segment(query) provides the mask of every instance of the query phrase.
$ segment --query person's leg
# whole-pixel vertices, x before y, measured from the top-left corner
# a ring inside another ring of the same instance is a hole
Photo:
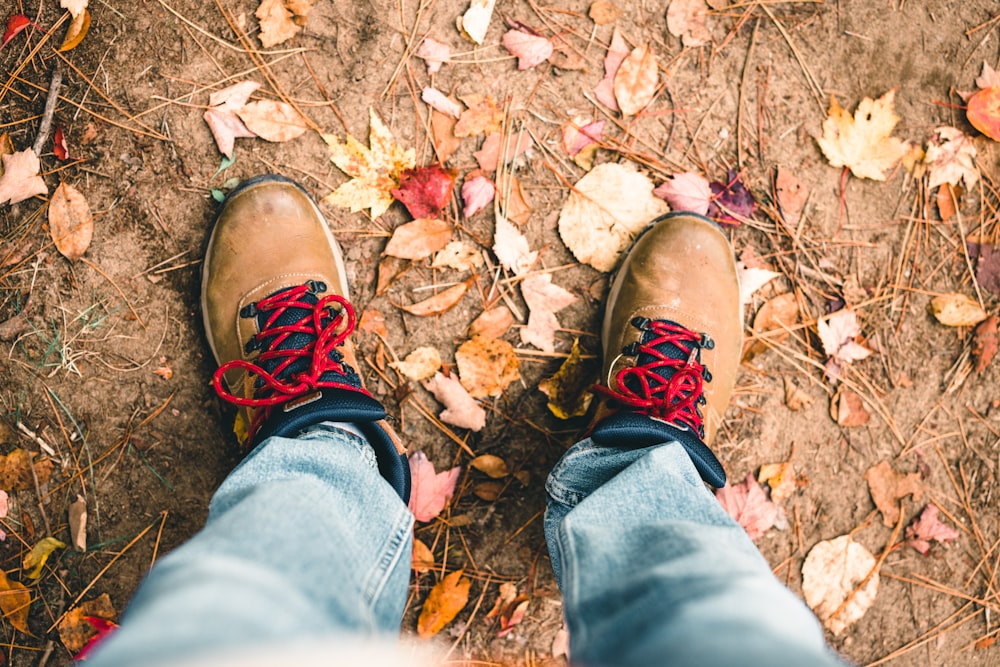
[[[733,390],[742,344],[742,311],[738,278],[731,245],[709,219],[681,212],[656,220],[637,240],[619,267],[610,288],[602,329],[603,355],[602,384],[595,389],[604,397],[588,439],[571,448],[549,476],[545,529],[552,561],[563,595],[573,663],[595,666],[612,665],[833,665],[839,661],[825,646],[822,631],[810,611],[774,578],[767,564],[743,530],[725,512],[704,484],[723,486],[726,474],[710,447]]]
[[[128,606],[121,625],[87,662],[102,667],[175,662],[182,665],[185,658],[228,650],[245,650],[257,645],[338,634],[355,636],[398,635],[407,591],[412,543],[412,516],[394,489],[378,474],[372,449],[364,439],[333,427],[320,426],[294,439],[274,437],[262,444],[235,469],[213,497],[207,526],[187,543],[157,563]]]

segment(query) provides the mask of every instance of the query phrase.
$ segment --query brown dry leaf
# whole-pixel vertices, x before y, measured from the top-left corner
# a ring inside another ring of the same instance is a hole
[[[907,495],[912,495],[914,500],[919,501],[924,491],[924,486],[919,473],[902,474],[893,469],[889,462],[883,461],[869,469],[864,476],[868,484],[871,496],[876,506],[883,515],[883,522],[886,526],[893,527],[897,522],[900,515],[900,508],[898,500]]]
[[[0,609],[3,613],[4,618],[17,630],[26,634],[31,634],[27,622],[31,601],[31,594],[27,587],[19,582],[10,580],[4,571],[0,569]]]
[[[568,419],[586,414],[594,395],[588,390],[596,380],[597,371],[596,366],[581,357],[578,338],[573,344],[570,354],[553,376],[542,381],[537,388],[548,397],[547,408],[559,419]]]
[[[392,363],[389,365],[408,378],[414,381],[423,381],[433,376],[442,366],[442,361],[438,349],[428,346],[423,346],[415,349],[401,361]]]
[[[796,297],[792,291],[777,296],[763,304],[754,318],[752,329],[755,335],[769,334],[766,339],[774,344],[782,343],[789,335],[786,329],[795,325],[799,318],[799,309]],[[761,340],[746,341],[744,348],[743,361],[746,362],[769,349],[768,345]]]
[[[314,0],[261,0],[261,4],[256,11],[256,16],[260,21],[260,39],[263,46],[268,48],[286,41],[297,34],[305,23],[306,17]]]
[[[799,411],[808,408],[813,401],[812,397],[787,376],[784,380],[785,403],[792,411]]]
[[[461,144],[461,140],[453,133],[457,120],[445,114],[435,110],[431,114],[431,130],[435,153],[439,161],[443,164],[451,157]]]
[[[482,500],[489,502],[493,502],[499,498],[505,485],[501,482],[495,481],[488,481],[479,483],[473,486],[472,490],[475,495]]]
[[[378,310],[372,309],[368,309],[363,312],[360,321],[359,328],[361,331],[376,335],[382,338],[388,338],[388,333],[384,317]]]
[[[612,23],[621,16],[622,10],[616,5],[608,0],[595,0],[591,5],[589,9],[588,16],[598,25],[604,25]]]
[[[104,593],[97,598],[84,602],[67,612],[57,626],[60,638],[70,653],[74,655],[80,652],[89,641],[98,634],[98,630],[85,617],[94,617],[114,622],[117,616],[108,594]]]
[[[471,461],[469,465],[490,477],[494,479],[499,479],[510,475],[507,464],[501,457],[490,454],[484,454],[476,457]]]
[[[86,36],[89,30],[91,19],[89,11],[85,9],[82,12],[74,16],[67,31],[66,35],[62,43],[58,49],[59,52],[67,52],[79,45]]]
[[[515,320],[507,305],[499,305],[480,314],[469,326],[468,333],[470,337],[479,336],[490,339],[497,339],[503,337]]]
[[[475,336],[459,347],[455,354],[455,359],[462,384],[474,398],[484,398],[490,396],[499,396],[513,382],[520,379],[519,364],[514,348],[505,340],[493,340],[479,336]]]
[[[247,80],[239,82],[221,90],[211,93],[209,101],[209,107],[205,112],[203,117],[217,143],[220,152],[232,159],[236,138],[248,138],[257,136],[247,128],[237,115],[237,111],[247,103],[250,96],[260,87],[259,83]]]
[[[69,260],[74,261],[80,259],[89,247],[93,237],[94,225],[89,205],[85,197],[74,187],[64,182],[57,187],[52,196],[48,211],[50,233],[59,252]]]
[[[519,179],[511,173],[507,172],[497,179],[495,193],[504,217],[522,227],[527,223],[532,211],[531,205],[524,192]]]
[[[451,239],[453,228],[443,220],[435,218],[421,218],[401,225],[393,230],[393,234],[386,246],[383,254],[409,260],[418,260],[426,258],[445,247]]]
[[[667,10],[666,18],[668,30],[672,36],[681,37],[684,47],[698,47],[711,41],[711,35],[706,26],[708,7],[705,0],[672,0]]]
[[[959,202],[965,190],[960,186],[955,186],[948,184],[943,184],[937,188],[936,202],[941,220],[945,222],[951,219],[957,211]]]
[[[875,571],[862,588],[854,594],[855,589],[869,574],[876,565],[876,559],[867,549],[852,540],[850,535],[845,535],[817,543],[808,554],[802,566],[802,587],[804,598],[826,628],[836,636],[862,617],[875,600],[879,585],[879,573]],[[853,594],[851,601],[841,608],[847,598]]]
[[[0,456],[0,489],[6,490],[23,491],[35,489],[35,477],[37,477],[39,486],[45,484],[49,479],[53,470],[53,463],[46,457],[33,462],[33,455],[25,450],[20,448],[14,450],[6,456]],[[31,469],[32,464],[34,468],[34,475]]]
[[[981,373],[989,364],[998,351],[998,319],[997,315],[992,315],[978,325],[974,334],[971,353],[975,363],[974,369],[976,373]]]
[[[2,176],[0,176],[0,205],[9,202],[15,204],[36,195],[42,195],[47,194],[48,190],[45,182],[39,174],[41,163],[31,147],[24,150],[0,156],[3,164]]]
[[[414,266],[410,261],[390,256],[385,256],[379,262],[377,276],[376,295],[382,295],[403,275]]]
[[[415,316],[431,316],[443,314],[456,306],[474,282],[473,277],[463,282],[453,286],[425,300],[412,304],[398,306],[403,310]]]
[[[417,574],[422,574],[434,569],[436,565],[433,553],[427,545],[422,541],[418,539],[414,539],[413,546],[412,562],[411,567]]]
[[[461,271],[468,271],[480,266],[483,262],[482,256],[477,248],[465,242],[459,241],[451,241],[436,254],[431,264],[431,268],[449,268]]]
[[[987,314],[978,302],[960,293],[952,293],[936,296],[930,303],[930,311],[941,324],[954,327],[963,327],[974,326],[987,318]]]
[[[614,92],[616,101],[623,115],[635,115],[644,109],[652,100],[657,90],[659,78],[658,60],[647,44],[633,50],[620,65],[614,79]]]
[[[432,588],[421,610],[418,620],[417,631],[420,638],[425,639],[432,637],[442,630],[467,604],[471,581],[463,576],[465,569],[454,572],[446,576]]]
[[[849,390],[841,389],[831,401],[831,416],[840,426],[847,427],[861,426],[866,424],[870,421],[871,415],[858,394]]]
[[[76,500],[70,506],[68,512],[68,518],[69,530],[73,547],[81,553],[86,551],[87,547],[87,506],[86,501],[82,496],[78,495]]]
[[[290,105],[284,102],[269,100],[261,100],[246,104],[236,112],[247,128],[257,136],[271,142],[287,142],[300,136],[308,130],[308,125],[303,117]]]
[[[791,226],[797,226],[799,222],[803,208],[810,194],[799,179],[788,168],[779,166],[776,173],[775,182],[775,192],[781,214],[787,224]]]
[[[895,90],[891,90],[877,100],[864,97],[853,116],[838,105],[835,97],[831,97],[828,116],[823,123],[823,135],[816,140],[833,167],[848,167],[856,177],[883,181],[886,177],[886,171],[892,168],[908,150],[907,144],[890,134],[900,119],[894,112],[893,105]]]
[[[477,432],[485,426],[486,418],[486,411],[469,394],[463,385],[454,375],[446,376],[437,372],[431,379],[422,384],[445,408],[439,416],[442,422]]]
[[[522,295],[530,311],[527,325],[521,329],[520,334],[523,343],[533,345],[544,351],[553,352],[555,334],[560,325],[555,313],[572,304],[578,299],[567,290],[553,283],[551,273],[529,275],[521,283]]]
[[[503,110],[497,104],[493,96],[477,94],[469,94],[458,98],[468,107],[462,113],[453,129],[454,136],[459,138],[482,134],[489,134],[501,131],[504,118]]]
[[[773,502],[781,502],[792,495],[797,487],[795,472],[791,461],[761,465],[757,480],[762,483],[767,483],[771,490],[770,497]]]

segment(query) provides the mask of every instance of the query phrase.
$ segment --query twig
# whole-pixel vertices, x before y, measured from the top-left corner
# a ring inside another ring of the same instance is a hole
[[[60,62],[56,62],[54,66],[42,119],[39,128],[38,134],[33,146],[33,150],[36,155],[40,155],[43,147],[49,139],[54,113],[59,97],[59,92],[62,82],[62,68]]]

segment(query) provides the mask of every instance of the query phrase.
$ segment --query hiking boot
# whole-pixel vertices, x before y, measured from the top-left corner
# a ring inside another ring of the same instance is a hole
[[[381,473],[406,503],[409,493],[409,469],[401,442],[387,422],[383,406],[367,392],[358,373],[355,351],[349,337],[355,327],[356,315],[350,303],[343,255],[320,210],[297,183],[277,175],[264,175],[248,180],[228,195],[217,215],[203,264],[201,303],[207,340],[219,366],[211,381],[220,398],[238,407],[234,432],[248,450],[272,436],[295,437],[305,429],[323,422],[351,422],[373,446]]]
[[[733,251],[726,237],[710,219],[691,213],[671,213],[654,221],[637,239],[619,267],[610,287],[602,329],[603,353],[602,385],[595,388],[604,398],[590,436],[595,442],[609,446],[643,447],[676,440],[683,445],[703,479],[717,488],[725,485],[725,470],[709,448],[731,397],[740,356],[743,324],[738,276]]]

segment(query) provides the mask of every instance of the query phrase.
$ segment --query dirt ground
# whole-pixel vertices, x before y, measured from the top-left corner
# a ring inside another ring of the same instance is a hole
[[[552,656],[562,610],[541,531],[545,475],[586,426],[586,417],[563,422],[550,414],[537,384],[556,370],[575,337],[593,355],[606,276],[574,260],[556,232],[556,219],[573,183],[584,174],[559,148],[560,126],[577,114],[609,119],[598,161],[638,160],[656,182],[686,169],[720,180],[737,168],[761,205],[752,222],[730,232],[738,253],[749,247],[785,275],[754,297],[746,318],[775,292],[798,291],[803,323],[787,340],[744,365],[716,448],[734,482],[767,463],[793,459],[801,486],[784,504],[789,528],[769,531],[757,542],[780,578],[801,595],[801,563],[816,542],[848,533],[878,557],[894,534],[875,512],[863,473],[880,461],[923,475],[928,492],[962,534],[924,556],[909,548],[894,548],[883,561],[878,599],[863,618],[830,642],[859,664],[996,666],[998,513],[994,490],[1000,451],[996,363],[949,394],[947,373],[966,345],[968,331],[941,327],[926,311],[931,296],[954,291],[975,296],[961,238],[973,229],[996,238],[998,146],[969,127],[955,90],[971,90],[984,61],[995,64],[1000,54],[1000,29],[993,2],[822,1],[719,3],[708,19],[712,44],[688,49],[666,31],[665,2],[621,2],[617,25],[631,46],[649,44],[660,60],[665,88],[645,113],[625,123],[587,99],[600,79],[613,25],[596,26],[587,16],[590,0],[500,0],[484,47],[474,49],[454,28],[467,0],[317,2],[301,34],[264,56],[275,79],[323,131],[366,138],[369,106],[376,108],[401,144],[416,148],[418,165],[433,162],[427,108],[418,98],[428,79],[423,62],[406,54],[425,34],[452,45],[457,55],[433,80],[445,94],[483,93],[501,99],[539,143],[516,168],[533,210],[523,230],[556,281],[580,298],[561,312],[556,356],[520,344],[516,327],[506,337],[518,347],[523,378],[489,406],[487,427],[465,439],[472,451],[500,455],[527,483],[510,478],[493,502],[472,492],[487,477],[465,471],[449,511],[416,533],[452,571],[463,566],[473,582],[468,606],[439,636],[455,659],[488,664],[565,664]],[[20,563],[30,546],[48,533],[67,541],[67,507],[80,493],[89,510],[88,551],[58,550],[33,588],[29,636],[2,625],[3,648],[11,665],[67,664],[72,657],[50,625],[75,603],[107,593],[119,613],[154,559],[182,543],[202,526],[211,493],[239,459],[227,415],[208,385],[214,364],[204,343],[198,299],[199,263],[216,205],[209,191],[232,179],[274,171],[299,180],[319,199],[345,180],[315,132],[283,144],[240,138],[234,165],[219,174],[220,155],[202,118],[209,92],[244,78],[272,87],[243,48],[217,4],[192,0],[92,0],[90,32],[79,47],[65,54],[63,97],[54,115],[77,162],[64,165],[45,146],[41,166],[50,190],[64,180],[83,191],[96,215],[95,238],[83,261],[69,263],[50,246],[43,198],[0,207],[0,323],[23,311],[30,326],[0,345],[2,449],[52,447],[56,472],[41,489],[13,492],[0,556],[9,576],[26,582]],[[832,94],[847,108],[895,88],[900,137],[922,143],[941,124],[974,134],[984,185],[965,196],[960,215],[941,223],[931,194],[900,167],[883,183],[847,178],[841,208],[841,170],[828,165],[816,142]],[[487,271],[457,308],[435,319],[408,316],[395,306],[425,297],[422,287],[456,280],[418,262],[383,295],[375,296],[376,268],[389,230],[409,218],[398,203],[377,221],[324,204],[323,209],[346,253],[357,310],[376,309],[386,317],[391,351],[401,356],[422,345],[434,345],[450,362],[492,279]],[[49,44],[28,57],[62,12],[53,0],[8,0],[2,17],[23,10],[40,25],[0,51],[0,125],[19,150],[34,143],[56,55]],[[823,376],[815,320],[846,303],[856,308],[872,356],[848,370],[873,416],[864,426],[841,427],[828,415],[833,389]],[[409,447],[425,451],[440,469],[470,459],[382,376],[376,339],[361,336],[362,376],[394,416]],[[582,70],[543,65],[523,72],[499,45],[506,17],[567,43],[581,57]],[[779,224],[772,184],[777,166],[797,174],[811,194],[796,229]],[[495,621],[483,621],[502,582],[515,583],[530,599],[526,618],[500,639]],[[460,225],[460,236],[489,248],[494,222],[489,211],[464,221],[457,201],[445,215]],[[417,611],[443,569],[413,579],[403,632],[414,635]],[[255,0],[219,0],[256,47]],[[447,163],[463,174],[474,168],[478,138],[469,138]],[[784,381],[790,377],[814,400],[795,413],[785,406]],[[414,396],[435,410],[433,398],[414,384]],[[906,500],[905,523],[925,505]],[[987,310],[995,313],[998,296],[984,291]]]

